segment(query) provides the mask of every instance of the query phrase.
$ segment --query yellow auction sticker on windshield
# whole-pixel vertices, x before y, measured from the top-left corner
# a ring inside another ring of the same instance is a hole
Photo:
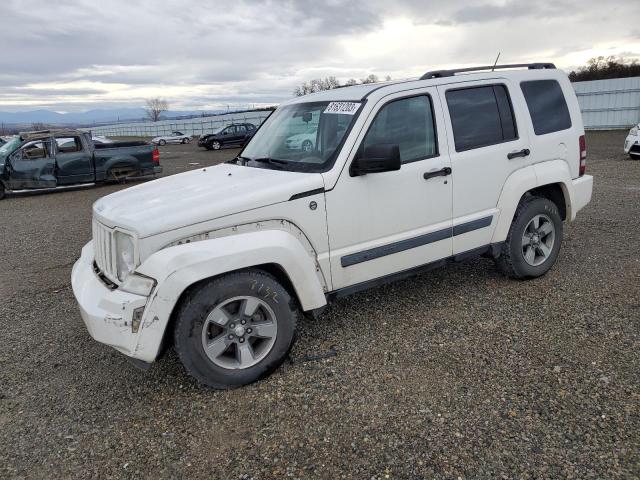
[[[355,102],[330,102],[324,111],[325,114],[339,114],[354,115],[357,111],[361,103]]]

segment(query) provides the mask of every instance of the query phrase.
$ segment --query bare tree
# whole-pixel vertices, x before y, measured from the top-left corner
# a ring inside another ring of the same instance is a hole
[[[572,82],[579,81],[583,81],[640,76],[640,64],[636,59],[628,60],[623,57],[609,56],[608,57],[600,56],[589,59],[586,66],[579,67],[577,71],[573,71],[569,74],[569,78]]]
[[[49,129],[49,127],[47,124],[39,122],[35,122],[31,124],[31,130],[34,131],[40,131]]]
[[[148,118],[153,122],[159,121],[163,112],[168,111],[169,106],[166,100],[158,98],[151,99],[146,99],[146,106],[145,110]]]
[[[370,75],[363,79],[361,79],[361,83],[364,84],[377,83],[379,80],[376,74],[371,74]]]

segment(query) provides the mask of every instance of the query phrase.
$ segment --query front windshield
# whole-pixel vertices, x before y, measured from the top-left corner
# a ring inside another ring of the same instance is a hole
[[[18,147],[21,143],[21,141],[19,137],[14,137],[5,144],[0,147],[0,157],[3,157],[10,153]]]
[[[357,102],[326,102],[299,103],[280,107],[265,121],[242,153],[242,157],[248,161],[270,160],[282,168],[300,170],[321,171],[332,164],[346,133],[356,117],[361,104]]]

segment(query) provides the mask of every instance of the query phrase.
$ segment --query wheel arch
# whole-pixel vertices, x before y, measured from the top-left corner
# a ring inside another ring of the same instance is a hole
[[[506,239],[517,208],[523,198],[529,195],[534,195],[549,199],[557,205],[561,216],[563,220],[570,221],[575,220],[575,212],[572,208],[573,188],[570,171],[566,162],[559,160],[532,165],[515,171],[506,180],[500,195],[497,206],[500,213],[492,239],[492,243],[502,242]]]
[[[158,284],[145,308],[137,349],[144,350],[146,358],[156,358],[162,346],[166,347],[171,325],[175,322],[177,309],[187,294],[205,282],[223,275],[240,271],[259,269],[274,276],[290,293],[304,311],[312,310],[326,305],[325,286],[321,281],[314,258],[296,238],[286,231],[273,230],[245,233],[173,246],[156,252],[136,270],[141,273],[157,280]]]
[[[230,271],[204,278],[190,285],[182,291],[171,311],[163,335],[158,352],[157,358],[161,358],[173,344],[174,338],[172,333],[174,329],[180,307],[191,292],[199,288],[204,284],[215,279],[228,274],[251,271],[261,271],[273,276],[294,299],[300,307],[301,303],[299,297],[288,274],[282,266],[276,263],[266,263],[259,265],[253,266]]]

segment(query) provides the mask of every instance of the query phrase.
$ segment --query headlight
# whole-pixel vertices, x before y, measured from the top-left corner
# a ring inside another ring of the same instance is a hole
[[[147,277],[137,273],[132,273],[127,276],[120,287],[121,290],[131,293],[143,296],[149,296],[154,287],[156,283],[154,279]]]
[[[134,240],[132,236],[117,230],[115,233],[116,253],[117,276],[120,281],[124,281],[125,277],[136,267],[135,260],[135,249]]]
[[[632,136],[636,136],[638,133],[638,127],[634,127],[630,130],[629,134]]]

